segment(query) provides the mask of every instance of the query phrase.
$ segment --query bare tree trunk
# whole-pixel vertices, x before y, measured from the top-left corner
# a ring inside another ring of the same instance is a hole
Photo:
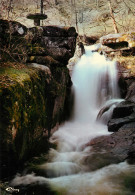
[[[43,14],[43,0],[41,0],[40,4],[41,2],[40,6],[41,10],[41,14]]]
[[[78,27],[78,17],[77,12],[75,12],[76,20],[76,26],[77,32],[79,32]]]
[[[13,0],[11,0],[9,1],[8,10],[8,19],[9,17],[10,12],[12,9],[12,4]]]
[[[109,7],[110,11],[110,13],[113,23],[113,25],[115,33],[118,33],[119,32],[117,27],[116,22],[114,17],[113,10],[111,4],[111,0],[108,0]]]
[[[78,15],[76,8],[76,4],[75,0],[74,1],[74,7],[75,15],[75,19],[76,29],[79,35],[78,22],[78,17],[77,13]]]

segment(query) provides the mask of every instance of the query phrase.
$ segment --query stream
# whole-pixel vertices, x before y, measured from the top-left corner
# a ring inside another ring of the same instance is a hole
[[[12,180],[11,185],[15,187],[22,186],[25,192],[19,193],[26,195],[34,194],[43,195],[51,194],[70,195],[133,195],[134,193],[129,182],[135,173],[135,165],[130,165],[126,162],[115,164],[104,165],[100,166],[100,161],[96,154],[92,158],[93,153],[90,146],[87,145],[92,139],[98,136],[111,134],[107,130],[107,123],[112,114],[113,110],[117,103],[123,101],[120,98],[119,89],[117,85],[117,72],[115,62],[109,61],[102,55],[96,52],[92,52],[93,47],[85,47],[85,53],[80,60],[75,66],[72,75],[73,88],[72,89],[74,96],[74,109],[72,118],[59,127],[59,129],[54,133],[50,139],[50,142],[57,145],[56,149],[51,148],[48,155],[48,162],[36,166],[42,173],[42,176],[35,173],[25,173],[21,175],[18,175]],[[99,120],[97,120],[98,113],[104,106],[108,106],[109,108],[106,112],[102,113]]]

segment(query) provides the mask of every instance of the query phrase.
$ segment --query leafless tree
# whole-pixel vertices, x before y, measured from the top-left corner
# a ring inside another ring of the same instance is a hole
[[[10,11],[12,11],[12,4],[13,0],[9,0],[8,11],[8,17],[9,19]]]
[[[109,7],[110,11],[110,13],[113,23],[113,25],[115,33],[118,33],[119,32],[117,27],[115,19],[114,14],[111,3],[111,0],[107,0],[108,2]]]
[[[40,5],[41,11],[40,11],[42,15],[43,13],[43,0],[40,0]]]

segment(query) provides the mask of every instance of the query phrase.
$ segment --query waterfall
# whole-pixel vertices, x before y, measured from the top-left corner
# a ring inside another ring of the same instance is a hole
[[[103,116],[104,120],[108,119],[114,107],[114,103],[119,99],[119,90],[117,84],[117,71],[114,62],[106,60],[104,56],[92,51],[92,47],[85,47],[86,51],[74,68],[72,77],[73,85],[73,91],[75,99],[73,118],[61,126],[51,137],[50,142],[58,144],[56,149],[50,149],[48,158],[48,162],[37,167],[45,173],[46,177],[35,176],[33,173],[25,176],[18,176],[13,180],[12,185],[19,185],[21,184],[28,185],[32,183],[45,184],[49,185],[51,189],[62,195],[91,195],[110,194],[115,195],[128,194],[128,191],[125,190],[122,185],[124,175],[132,173],[134,168],[125,162],[114,165],[107,165],[102,168],[96,167],[94,171],[90,171],[90,166],[97,163],[96,159],[92,158],[90,162],[86,160],[92,156],[91,148],[87,145],[91,139],[97,136],[110,134],[108,133],[106,125],[96,121],[97,114],[102,115],[103,111],[99,111],[104,105],[110,108]]]
[[[119,98],[119,92],[117,84],[117,72],[115,62],[111,61],[107,61],[104,56],[99,54],[99,53],[91,51],[91,47],[85,47],[85,53],[80,60],[76,66],[75,66],[72,77],[73,84],[73,88],[75,95],[75,103],[74,120],[88,120],[92,122],[92,124],[96,117],[96,111],[98,111],[101,105],[103,105],[106,101],[110,99]]]

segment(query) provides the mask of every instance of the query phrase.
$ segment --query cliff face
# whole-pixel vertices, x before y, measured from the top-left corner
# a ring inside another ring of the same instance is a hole
[[[0,93],[1,112],[0,131],[0,159],[2,159],[1,164],[3,174],[2,176],[6,175],[6,170],[10,171],[12,166],[14,170],[16,165],[34,155],[47,151],[48,147],[48,139],[51,133],[51,130],[64,120],[67,116],[68,103],[70,94],[71,82],[68,70],[66,66],[69,59],[74,54],[76,42],[76,33],[74,28],[47,27],[41,27],[28,29],[19,23],[0,20],[0,31],[1,37],[0,41],[1,59],[0,66],[1,64],[0,73],[1,82]]]

